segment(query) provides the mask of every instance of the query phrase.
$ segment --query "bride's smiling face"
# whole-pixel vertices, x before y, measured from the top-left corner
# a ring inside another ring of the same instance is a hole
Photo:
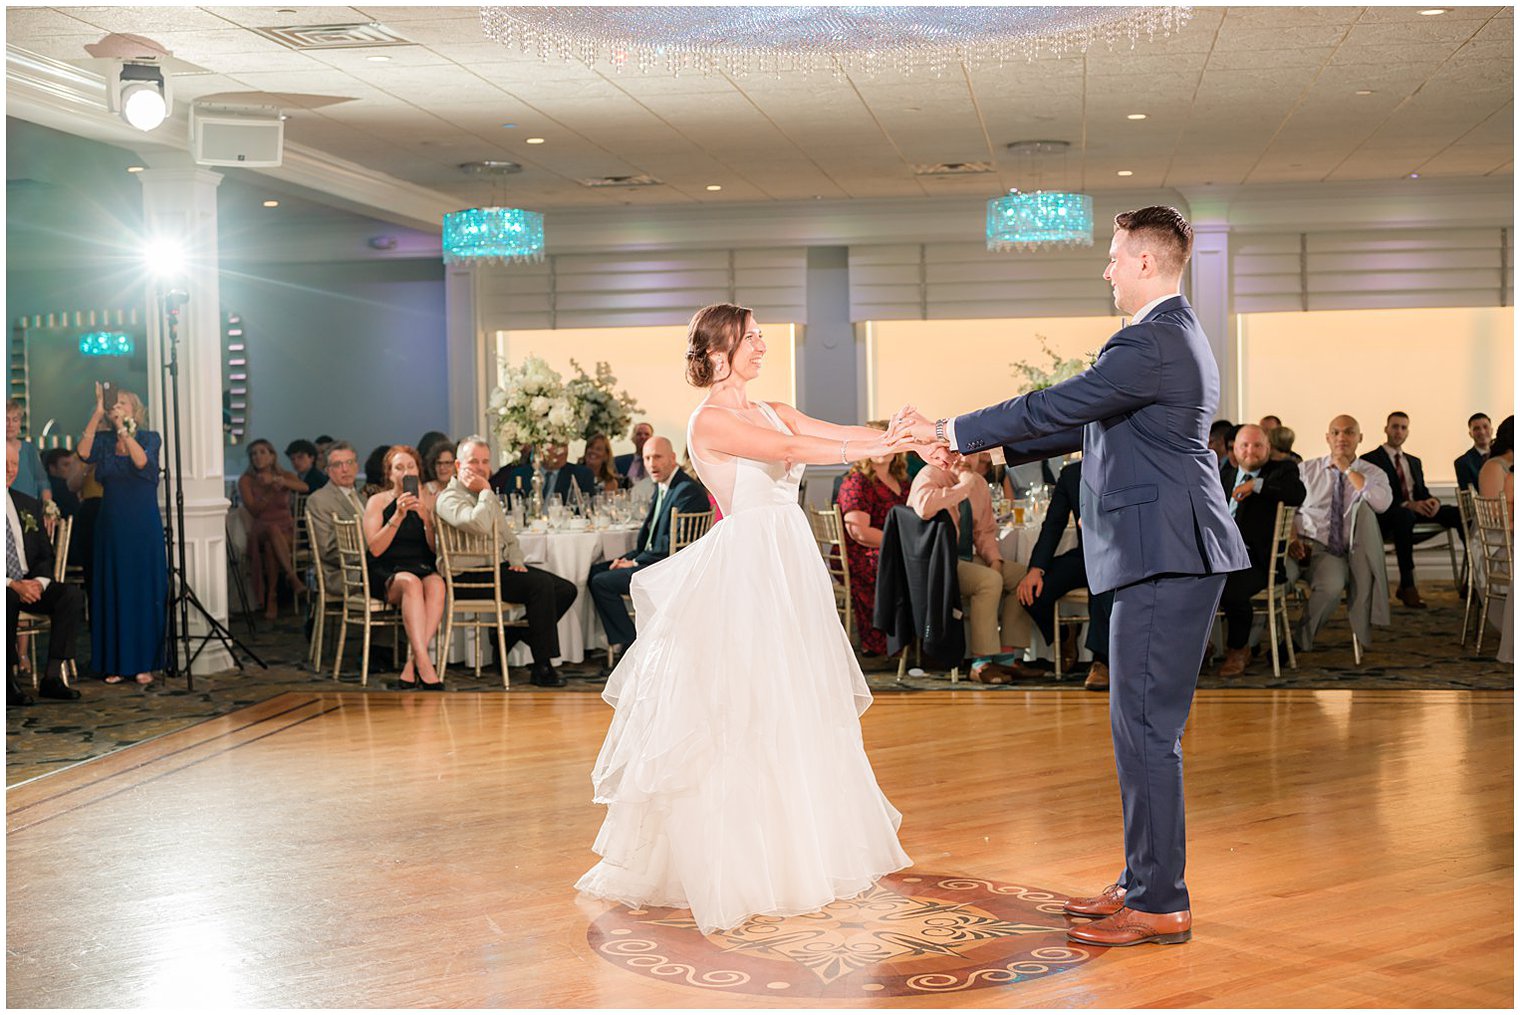
[[[730,359],[730,367],[731,375],[746,382],[758,377],[766,350],[762,332],[752,315],[747,315],[745,319],[744,332]]]

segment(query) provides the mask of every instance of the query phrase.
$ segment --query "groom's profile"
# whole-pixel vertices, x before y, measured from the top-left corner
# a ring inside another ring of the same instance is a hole
[[[1067,931],[1071,940],[1102,946],[1184,942],[1191,937],[1191,904],[1184,881],[1185,837],[1181,739],[1215,612],[1228,573],[1250,567],[1246,549],[1221,495],[1217,462],[1207,440],[1220,393],[1218,368],[1197,317],[1180,292],[1181,277],[1192,253],[1192,228],[1175,208],[1154,206],[1118,214],[1104,278],[1112,286],[1116,308],[1132,319],[1108,340],[1089,370],[1062,383],[963,416],[931,422],[907,406],[894,422],[894,432],[965,453],[1002,445],[1008,466],[1082,450],[1081,515],[1090,592],[1115,592],[1110,628],[1110,711],[1124,822],[1125,866],[1117,880],[1094,897],[1069,900],[1066,913],[1097,919]]]

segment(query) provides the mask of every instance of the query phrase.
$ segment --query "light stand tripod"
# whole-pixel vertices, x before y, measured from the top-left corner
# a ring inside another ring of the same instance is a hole
[[[165,466],[172,502],[165,514],[165,542],[170,585],[166,630],[165,675],[170,679],[183,675],[188,689],[193,690],[192,664],[213,638],[218,640],[240,670],[244,668],[235,649],[240,649],[261,667],[268,666],[203,606],[190,585],[185,570],[186,557],[178,368],[178,335],[179,313],[189,297],[183,290],[167,289],[159,293],[160,340],[163,368],[167,372],[169,412],[165,414],[166,439],[173,440],[173,470]],[[191,607],[199,613],[207,628],[192,651],[193,635],[189,625]],[[180,664],[180,651],[184,653],[183,669]]]

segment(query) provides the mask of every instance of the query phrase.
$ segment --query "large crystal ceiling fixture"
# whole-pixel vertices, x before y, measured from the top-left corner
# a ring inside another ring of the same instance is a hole
[[[603,59],[618,68],[742,76],[753,73],[814,72],[861,74],[890,70],[903,75],[922,68],[936,75],[961,63],[971,67],[1081,52],[1100,42],[1110,47],[1176,33],[1189,18],[1190,7],[1098,6],[847,6],[734,6],[730,7],[624,6],[493,7],[481,7],[482,28],[487,38],[537,54],[543,61],[577,59],[591,67]]]
[[[986,244],[990,251],[1033,251],[1074,247],[1090,247],[1093,242],[1093,223],[1092,200],[1089,195],[1058,190],[1050,191],[1039,189],[1024,193],[1015,188],[1009,194],[988,200],[986,216]],[[1043,167],[1055,156],[1064,157],[1070,146],[1066,141],[1039,140],[1013,142],[1006,147],[1025,164],[1022,177],[1043,180]]]
[[[499,187],[495,205],[470,208],[445,214],[443,221],[443,261],[449,265],[501,264],[542,260],[545,244],[543,218],[540,213],[517,208],[501,207]],[[459,168],[467,174],[486,177],[499,181],[504,176],[520,172],[522,167],[516,163],[500,161],[463,163]]]

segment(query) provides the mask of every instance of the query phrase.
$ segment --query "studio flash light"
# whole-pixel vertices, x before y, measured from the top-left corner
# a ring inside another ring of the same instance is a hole
[[[147,132],[158,128],[167,117],[171,108],[169,83],[161,67],[151,63],[125,62],[109,78],[109,107],[134,128]]]

